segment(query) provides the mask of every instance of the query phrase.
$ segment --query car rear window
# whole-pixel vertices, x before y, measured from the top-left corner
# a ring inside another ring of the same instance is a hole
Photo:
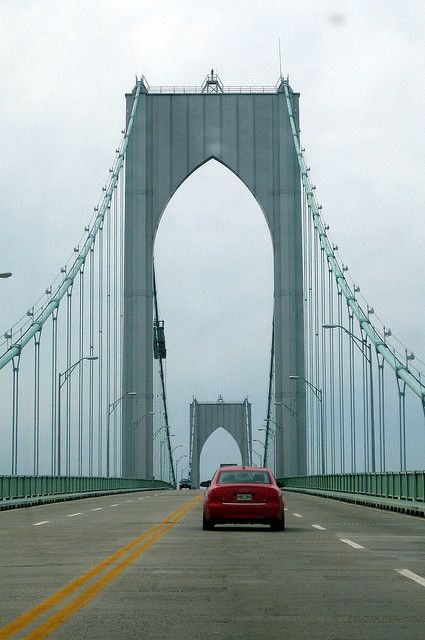
[[[264,471],[221,471],[218,477],[217,483],[220,484],[245,483],[256,483],[269,484],[271,483],[269,474]]]

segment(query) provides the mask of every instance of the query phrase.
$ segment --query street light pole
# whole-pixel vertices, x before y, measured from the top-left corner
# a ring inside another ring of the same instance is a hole
[[[302,380],[313,392],[320,404],[320,429],[321,451],[321,474],[325,476],[326,470],[326,457],[325,453],[326,449],[326,445],[324,431],[323,399],[323,394],[322,389],[318,388],[305,378],[301,376],[291,375],[288,377],[292,380]]]
[[[57,432],[57,458],[56,471],[58,476],[62,475],[61,474],[61,389],[73,371],[82,361],[87,360],[93,361],[99,358],[96,356],[84,356],[77,361],[72,365],[63,373],[59,373],[58,378],[58,409]]]
[[[180,461],[181,460],[188,457],[187,454],[183,454],[183,455],[179,457],[176,461],[175,466],[176,472],[175,470],[176,482],[177,484],[178,480],[178,465]]]
[[[376,470],[375,432],[374,405],[373,367],[372,366],[372,354],[371,343],[367,344],[366,341],[361,339],[343,326],[338,324],[326,324],[322,325],[324,329],[333,329],[338,328],[342,330],[353,339],[353,342],[362,353],[366,360],[369,366],[369,377],[370,399],[371,421],[371,470],[374,474]],[[369,352],[368,356],[364,350],[365,345]],[[365,459],[365,467],[367,462]]]
[[[135,392],[125,392],[124,394],[108,405],[107,421],[106,428],[106,476],[110,478],[110,418],[111,414],[122,400],[125,397],[133,397],[138,394]]]
[[[262,457],[259,452],[258,452],[254,449],[252,449],[252,453],[255,453],[258,457],[260,462],[260,466],[262,462]]]

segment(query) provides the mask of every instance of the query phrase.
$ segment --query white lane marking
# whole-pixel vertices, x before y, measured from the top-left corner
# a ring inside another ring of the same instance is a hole
[[[114,503],[116,504],[111,504],[110,507],[114,507],[119,506],[119,503]]]
[[[316,529],[323,531],[327,530],[326,529],[326,528],[320,525],[316,524],[312,524],[311,526]]]
[[[342,542],[350,546],[355,549],[364,549],[364,547],[363,546],[348,539],[338,539]]]
[[[288,508],[284,507],[284,511],[288,511]]]
[[[138,500],[142,500],[145,498],[141,497],[139,498],[138,499]]]
[[[130,503],[134,501],[135,500],[128,500],[125,502]]]
[[[303,518],[303,515],[297,513],[293,513],[294,516],[298,518]]]
[[[104,509],[101,507],[97,507],[99,508],[92,508],[91,511],[96,511]]]
[[[73,517],[78,516],[83,514],[80,512],[76,512],[78,513],[68,514],[68,517]]]
[[[402,569],[400,570],[396,570],[398,573],[414,581],[424,587],[425,587],[425,578],[422,577],[418,575],[413,572],[406,569]]]
[[[51,521],[39,521],[41,522],[33,523],[33,526],[38,526],[49,523]]]

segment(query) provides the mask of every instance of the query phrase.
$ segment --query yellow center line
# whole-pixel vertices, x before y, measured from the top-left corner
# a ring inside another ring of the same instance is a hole
[[[83,607],[104,588],[117,577],[145,551],[169,531],[173,529],[178,523],[202,498],[202,496],[190,501],[190,503],[181,509],[179,514],[174,517],[171,522],[118,564],[79,594],[68,603],[47,619],[40,625],[31,632],[24,636],[21,640],[42,640],[59,627],[75,613]]]
[[[140,551],[139,555],[155,541],[176,524],[195,504],[199,502],[202,497],[198,496],[166,516],[162,522],[145,532],[95,566],[60,589],[40,603],[11,622],[0,630],[0,640],[5,640],[9,638],[18,631],[32,623],[36,619],[56,606],[86,584],[92,579],[96,577],[103,571],[132,550],[148,539],[152,539],[151,543],[146,543],[136,551]],[[30,636],[33,637],[46,637],[44,636]],[[128,557],[133,557],[134,553]],[[105,575],[108,576],[110,572]],[[106,585],[110,580],[105,583]]]

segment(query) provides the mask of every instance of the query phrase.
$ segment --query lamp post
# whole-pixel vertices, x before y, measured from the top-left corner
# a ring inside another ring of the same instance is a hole
[[[283,437],[283,425],[276,423],[276,421],[269,417],[264,419],[264,422],[268,422],[273,424],[276,430],[272,430],[269,426],[268,432],[266,431],[266,436],[264,448],[265,448],[264,465],[265,467],[266,463],[266,457],[267,453],[266,448],[266,442],[268,450],[268,437],[273,435],[274,441],[274,472],[276,468],[276,453],[277,455],[276,446],[276,440],[277,430]],[[278,402],[273,403],[278,406],[282,405],[286,408],[292,413],[294,413],[286,404]]]
[[[269,423],[270,422],[273,423],[275,427],[279,432],[283,433],[283,430],[282,425],[277,424],[276,421],[271,418],[268,419]],[[265,421],[266,423],[267,419],[264,419],[264,423]],[[277,403],[280,404],[282,403]]]
[[[264,450],[264,444],[261,440],[257,439],[253,439],[253,442],[259,443],[263,448]],[[260,465],[262,464],[264,456],[260,456]],[[253,451],[255,450],[253,449],[252,449]]]
[[[295,419],[297,415],[297,412],[296,412],[290,407],[286,404],[281,402],[274,402],[274,405],[278,406],[282,406],[288,410],[288,411],[292,416]],[[273,422],[275,422],[270,418],[268,419]]]
[[[163,479],[163,446],[167,443],[167,439],[165,439],[160,442],[160,471],[161,479]],[[169,434],[169,437],[175,437],[175,434]]]
[[[276,436],[275,431],[274,431],[271,429],[269,429],[269,435],[273,437],[274,439]],[[259,428],[258,431],[264,432],[267,430],[264,428]]]
[[[176,483],[178,480],[178,465],[181,460],[188,457],[187,454],[183,454],[183,455],[179,457],[176,461],[175,466],[175,471]]]
[[[262,457],[259,452],[258,452],[254,449],[252,449],[252,453],[255,453],[258,457],[260,462],[259,463],[261,467],[262,461]]]
[[[99,358],[96,356],[84,356],[77,361],[66,370],[58,375],[58,410],[57,433],[57,465],[56,471],[58,476],[62,475],[61,474],[61,389],[73,371],[82,361],[86,360],[93,361]],[[69,468],[67,471],[69,472]]]
[[[154,432],[153,436],[153,440],[155,440],[157,436],[158,436],[160,432],[164,427],[164,425],[162,425]]]
[[[353,342],[361,352],[369,366],[370,403],[371,417],[371,470],[374,474],[376,470],[375,438],[374,402],[373,372],[372,363],[372,354],[371,343],[368,344],[362,340],[340,324],[324,324],[321,326],[325,329],[333,329],[338,328],[342,330],[353,339]],[[364,350],[365,345],[369,352],[368,356]],[[366,459],[365,461],[365,467],[366,465]]]
[[[301,376],[291,375],[288,377],[292,380],[302,380],[312,391],[320,404],[320,430],[321,452],[321,473],[323,476],[326,472],[326,463],[325,446],[326,446],[324,434],[324,428],[323,405],[323,396],[322,389],[318,388],[305,378]]]
[[[106,476],[110,478],[110,418],[111,414],[122,400],[126,397],[134,397],[138,394],[135,392],[125,392],[124,394],[108,405],[107,421],[106,428]]]

